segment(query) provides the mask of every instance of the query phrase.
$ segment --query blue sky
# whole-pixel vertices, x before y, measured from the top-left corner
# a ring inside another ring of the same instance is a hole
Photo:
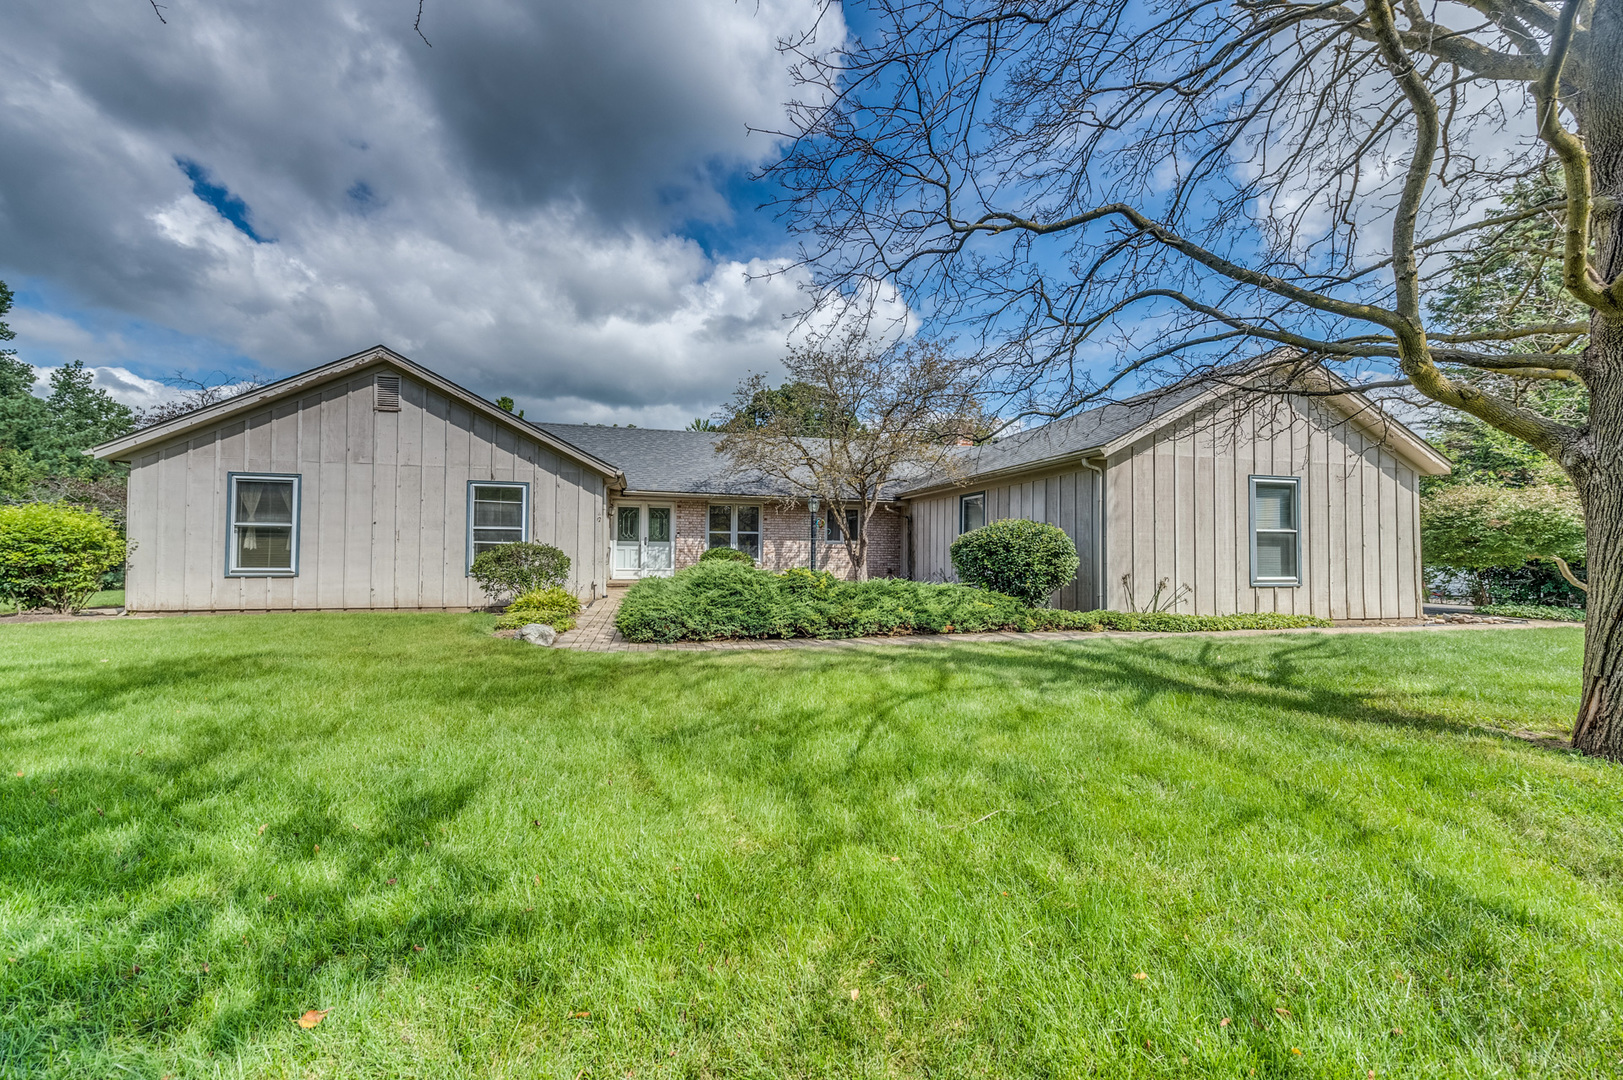
[[[676,425],[717,407],[745,372],[770,367],[783,349],[802,278],[781,272],[790,249],[782,226],[756,207],[770,195],[748,176],[776,152],[772,140],[747,129],[777,126],[792,89],[775,43],[816,16],[812,0],[629,0],[609,6],[493,0],[428,3],[422,43],[404,6],[387,0],[262,0],[230,5],[171,0],[160,23],[148,5],[112,0],[72,5],[26,0],[0,15],[0,140],[0,275],[18,294],[10,320],[21,357],[43,368],[82,358],[115,393],[139,405],[169,376],[285,375],[383,341],[489,396],[511,394],[535,417]],[[823,19],[825,41],[844,34],[838,10]]]

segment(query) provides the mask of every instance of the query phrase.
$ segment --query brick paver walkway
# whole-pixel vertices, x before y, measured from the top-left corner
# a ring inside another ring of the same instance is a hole
[[[1158,637],[1185,637],[1219,633],[1226,637],[1278,634],[1331,634],[1444,630],[1487,630],[1547,627],[1560,624],[1544,622],[1456,623],[1358,624],[1285,630],[1242,630],[1175,633],[1060,631],[1024,633],[1001,632],[836,639],[784,639],[640,644],[627,641],[614,626],[614,617],[627,588],[611,586],[607,596],[584,609],[575,629],[558,637],[554,647],[603,652],[672,650],[679,651],[782,650],[800,648],[832,648],[897,644],[941,644],[991,642],[1090,640],[1111,637],[1141,638]]]

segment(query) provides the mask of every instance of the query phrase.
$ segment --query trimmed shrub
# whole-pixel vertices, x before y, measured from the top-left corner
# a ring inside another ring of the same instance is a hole
[[[739,562],[754,565],[755,560],[747,553],[741,550],[727,546],[717,546],[706,549],[700,556],[700,562],[713,561],[718,560]]]
[[[100,587],[105,575],[124,564],[128,545],[111,523],[99,513],[58,504],[36,503],[0,508],[0,597],[26,608],[48,608],[58,612],[77,612]]]
[[[498,620],[496,629],[515,629],[530,623],[548,624],[561,633],[573,627],[581,606],[578,598],[561,587],[533,589],[519,595]]]
[[[1585,622],[1585,610],[1580,608],[1526,604],[1497,604],[1476,607],[1474,614],[1482,615],[1526,619],[1561,621],[1579,623]]]
[[[951,544],[950,553],[955,570],[962,581],[973,586],[1015,597],[1034,607],[1046,605],[1050,596],[1074,578],[1080,563],[1074,543],[1064,531],[1053,525],[1019,519],[1005,519],[990,523],[960,536]]]
[[[518,542],[505,544],[479,554],[472,563],[470,574],[493,600],[499,602],[533,590],[561,587],[568,578],[571,560],[564,552],[554,546],[533,542]]]

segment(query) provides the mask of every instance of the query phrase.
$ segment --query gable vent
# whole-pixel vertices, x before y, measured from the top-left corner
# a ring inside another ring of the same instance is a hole
[[[400,411],[400,377],[396,375],[380,375],[375,377],[375,410],[380,411]]]

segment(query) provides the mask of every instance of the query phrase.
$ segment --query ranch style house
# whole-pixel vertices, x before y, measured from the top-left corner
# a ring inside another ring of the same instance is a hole
[[[569,588],[588,603],[613,586],[691,566],[710,545],[739,547],[771,570],[809,564],[814,526],[805,500],[728,467],[714,433],[527,421],[381,345],[106,443],[91,453],[129,465],[127,607],[150,612],[479,608],[490,602],[468,572],[474,556],[493,545],[527,539],[559,546],[573,561]],[[1076,577],[1053,597],[1058,607],[1123,609],[1146,601],[1161,582],[1187,613],[1282,612],[1349,620],[1411,620],[1422,613],[1418,478],[1449,471],[1445,457],[1356,392],[1282,396],[1188,382],[970,448],[955,478],[922,477],[894,494],[869,523],[869,575],[952,582],[951,543],[959,534],[1000,518],[1026,518],[1058,525],[1074,540],[1082,563]],[[841,522],[825,512],[817,523],[817,566],[850,575]]]

